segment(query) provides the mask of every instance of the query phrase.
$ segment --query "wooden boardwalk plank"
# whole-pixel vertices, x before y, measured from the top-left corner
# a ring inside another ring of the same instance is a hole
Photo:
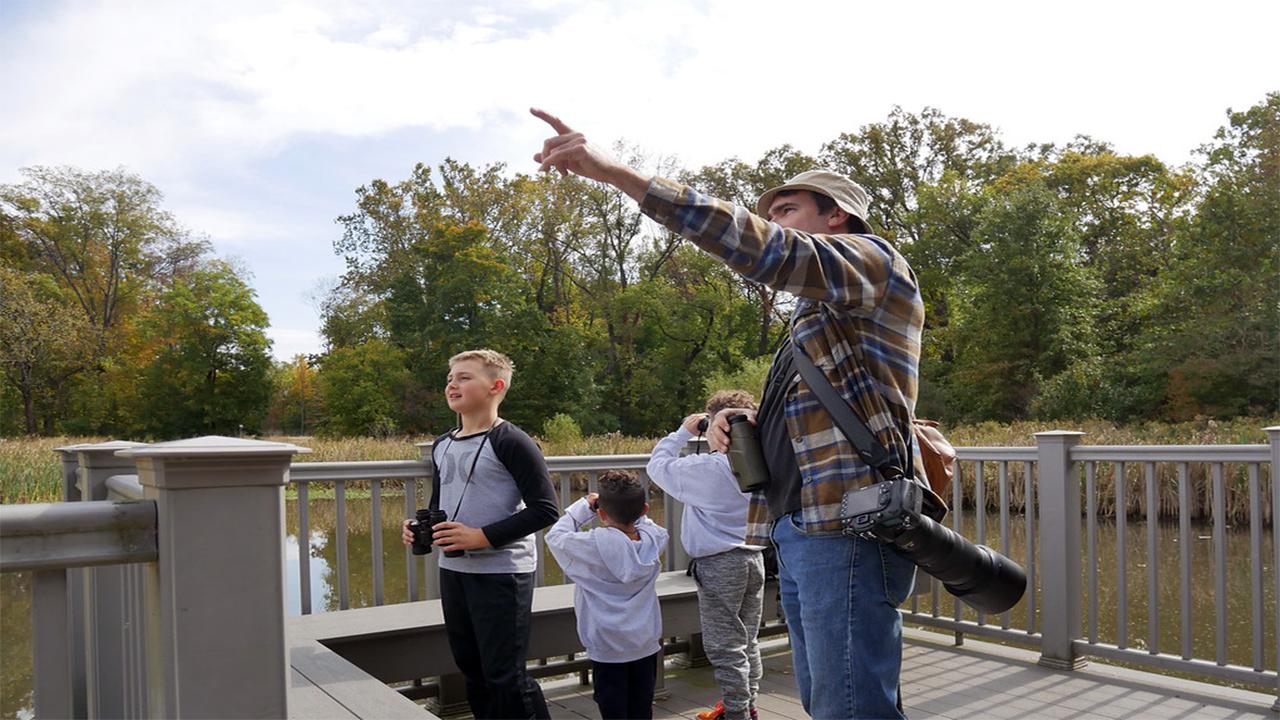
[[[288,716],[299,720],[312,718],[323,720],[348,720],[358,717],[297,671],[290,668],[290,685],[288,697]]]
[[[914,720],[943,720],[1047,718],[1080,718],[1087,720],[1187,720],[1202,718],[1241,720],[1275,720],[1268,710],[1272,696],[1094,663],[1076,672],[1057,671],[1039,666],[1035,652],[966,639],[964,647],[953,647],[951,636],[909,629],[904,634],[903,691],[907,715]],[[666,673],[666,696],[655,701],[653,717],[692,720],[696,713],[713,706],[720,694],[710,668],[689,669],[669,667]],[[766,643],[765,672],[757,705],[762,719],[803,720],[807,717],[799,701],[785,641]],[[554,718],[599,719],[589,688],[568,682],[545,685]]]
[[[292,683],[289,696],[290,707],[289,714],[293,717],[309,717],[292,708],[295,698],[304,706],[314,706],[325,701],[313,695],[312,688],[317,688],[330,698],[333,707],[342,708],[348,713],[345,717],[374,718],[428,718],[434,717],[411,701],[398,694],[318,643],[310,641],[292,644],[289,648]],[[326,711],[320,717],[344,717],[339,713]]]

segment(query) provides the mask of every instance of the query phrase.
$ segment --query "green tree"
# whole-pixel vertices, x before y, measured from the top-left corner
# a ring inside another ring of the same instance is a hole
[[[357,345],[335,349],[325,356],[318,377],[321,395],[328,413],[324,431],[338,435],[392,435],[402,423],[410,399],[407,394],[411,379],[402,350],[384,340],[372,339]]]
[[[172,437],[199,434],[237,434],[241,428],[250,433],[259,431],[271,397],[271,375],[270,342],[265,334],[269,318],[257,303],[252,290],[229,263],[214,260],[178,281],[160,298],[158,306],[141,320],[140,337],[154,352],[139,374],[140,430],[153,437]]]
[[[272,372],[274,393],[266,420],[266,426],[278,432],[301,435],[307,435],[325,422],[325,411],[318,381],[318,374],[307,355],[298,353],[291,361],[276,363]]]
[[[209,249],[207,241],[192,239],[160,205],[162,195],[156,187],[123,170],[88,172],[68,167],[33,167],[20,170],[28,179],[26,183],[0,186],[0,220],[12,241],[4,243],[5,262],[18,269],[45,273],[55,278],[99,335],[99,350],[105,349],[108,331],[139,302],[147,290],[165,288],[170,280],[193,269],[198,259]]]
[[[0,266],[32,276],[41,287],[56,288],[59,301],[82,317],[90,340],[78,353],[81,362],[60,367],[60,378],[40,400],[38,410],[44,432],[124,433],[135,376],[129,370],[136,358],[125,356],[134,341],[135,322],[177,279],[192,271],[209,246],[205,240],[195,239],[161,208],[162,195],[154,186],[123,170],[90,172],[68,167],[35,167],[21,170],[26,182],[0,186]]]
[[[1197,415],[1231,416],[1245,413],[1274,414],[1280,410],[1280,244],[1280,92],[1274,92],[1246,111],[1228,111],[1228,123],[1199,151],[1205,162],[1198,173],[1202,191],[1193,220],[1166,254],[1167,270],[1143,297],[1141,344],[1134,363],[1144,368],[1148,381],[1145,411],[1179,419]]]
[[[766,152],[756,164],[750,165],[735,158],[717,164],[706,166],[695,173],[687,173],[683,179],[686,183],[716,197],[733,202],[754,212],[757,198],[770,188],[783,184],[790,178],[802,172],[816,168],[818,163],[816,159],[786,144]],[[789,300],[786,294],[761,284],[752,282],[735,274],[730,274],[738,284],[747,303],[756,308],[755,341],[751,353],[755,355],[766,355],[773,348],[785,326]]]
[[[958,344],[953,390],[973,417],[1009,420],[1025,416],[1041,382],[1065,370],[1075,359],[1093,355],[1092,323],[1096,302],[1096,281],[1082,263],[1079,237],[1069,217],[1033,166],[1000,179],[988,189],[990,197],[974,231],[975,248],[966,256],[954,303]]]
[[[847,175],[867,188],[870,198],[870,224],[879,234],[895,243],[916,273],[926,307],[921,374],[921,411],[938,418],[949,411],[943,390],[957,351],[952,306],[959,274],[957,265],[975,245],[972,236],[985,203],[984,188],[1017,165],[1017,155],[1005,146],[994,127],[964,118],[953,118],[930,106],[915,114],[895,106],[883,122],[868,124],[854,132],[844,133],[822,147],[820,163]]]
[[[54,417],[47,412],[57,391],[69,378],[82,371],[90,363],[96,337],[83,315],[67,304],[56,284],[44,274],[29,274],[0,266],[0,366],[7,384],[20,397],[24,432],[32,436],[41,431],[50,432]]]

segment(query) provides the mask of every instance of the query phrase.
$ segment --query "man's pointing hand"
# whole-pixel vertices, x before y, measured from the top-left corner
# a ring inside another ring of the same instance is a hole
[[[531,113],[548,124],[558,134],[545,140],[541,151],[533,156],[534,161],[540,163],[539,172],[545,172],[554,168],[564,175],[571,173],[618,187],[638,202],[642,200],[649,184],[649,180],[603,151],[590,144],[582,133],[575,131],[557,117],[538,108],[531,108]]]

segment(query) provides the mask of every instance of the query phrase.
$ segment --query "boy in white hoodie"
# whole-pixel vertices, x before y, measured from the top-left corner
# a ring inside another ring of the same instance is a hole
[[[593,696],[604,720],[627,718],[651,719],[657,657],[661,644],[661,617],[655,586],[661,568],[661,556],[668,539],[668,532],[648,519],[644,488],[633,473],[608,470],[599,476],[599,491],[570,504],[562,517],[547,531],[546,542],[567,577],[576,584],[574,595],[578,634],[593,665]],[[598,517],[601,526],[584,533],[577,530]]]
[[[660,441],[653,450],[646,470],[651,480],[670,496],[684,503],[681,530],[682,543],[692,559],[691,572],[698,586],[700,621],[705,652],[722,690],[722,698],[713,709],[697,714],[699,720],[743,720],[757,716],[754,705],[762,672],[757,639],[762,612],[764,577],[763,547],[745,544],[749,493],[741,492],[724,453],[701,453],[680,457],[680,452],[699,429],[699,422],[726,408],[756,408],[752,395],[740,390],[718,392],[707,401],[706,412],[689,415],[677,430]]]

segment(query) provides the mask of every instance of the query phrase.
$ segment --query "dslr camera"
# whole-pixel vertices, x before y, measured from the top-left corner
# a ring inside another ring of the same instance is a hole
[[[410,528],[414,538],[411,548],[414,555],[425,555],[432,552],[433,538],[433,529],[436,524],[447,521],[448,517],[445,511],[438,509],[418,509],[414,521],[410,523]],[[446,557],[460,557],[466,554],[464,550],[448,550],[443,552]]]
[[[945,508],[934,506],[934,497],[915,482],[904,478],[880,482],[845,494],[841,504],[846,534],[872,537],[893,546],[922,570],[940,581],[949,593],[981,611],[994,614],[1005,612],[1017,604],[1025,592],[1027,580],[1024,569],[1013,560],[985,546],[974,544],[937,521],[945,512]]]
[[[940,581],[949,593],[982,612],[997,614],[1011,609],[1024,595],[1027,583],[1026,573],[1018,563],[988,547],[974,544],[939,522],[947,510],[938,497],[915,482],[900,476],[845,493],[842,499],[841,515],[846,535],[875,539],[890,545],[919,568]],[[729,418],[731,444],[729,452],[730,464],[743,492],[762,487],[769,479],[758,433],[744,414]]]

